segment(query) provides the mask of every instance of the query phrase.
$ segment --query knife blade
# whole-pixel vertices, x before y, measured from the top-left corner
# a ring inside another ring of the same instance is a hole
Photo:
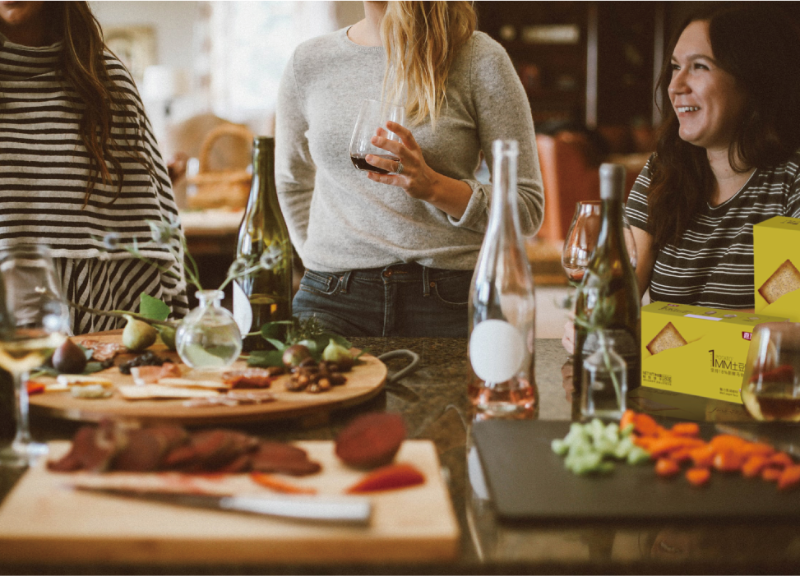
[[[353,496],[341,497],[293,496],[272,497],[252,496],[223,496],[180,493],[151,490],[138,490],[127,488],[99,487],[75,485],[75,489],[96,493],[144,500],[188,507],[201,508],[301,520],[368,525],[370,520],[372,507],[369,498]]]
[[[767,435],[757,433],[751,430],[747,430],[726,424],[717,423],[715,427],[717,431],[722,433],[736,436],[751,442],[759,442],[768,444],[780,451],[788,453],[796,460],[800,460],[800,446],[794,444],[789,442],[778,440]]]

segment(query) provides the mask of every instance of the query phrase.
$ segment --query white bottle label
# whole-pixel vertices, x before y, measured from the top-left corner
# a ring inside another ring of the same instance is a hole
[[[502,320],[493,319],[482,322],[474,327],[469,343],[469,355],[472,367],[477,376],[486,382],[505,382],[517,374],[521,367],[525,357],[525,351],[524,340],[518,330],[511,324]]]
[[[250,332],[253,318],[252,307],[248,297],[242,289],[237,281],[232,282],[233,288],[233,316],[243,337]]]

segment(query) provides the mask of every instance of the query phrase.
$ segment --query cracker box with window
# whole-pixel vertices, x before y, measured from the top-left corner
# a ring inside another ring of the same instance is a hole
[[[753,226],[754,246],[754,267],[755,311],[759,313],[785,317],[794,322],[800,321],[800,219],[781,216],[777,216]]]
[[[740,391],[752,332],[756,325],[766,322],[784,322],[786,318],[747,312],[725,310],[659,302],[655,302],[641,308],[642,340],[641,382],[643,386],[731,402],[741,403]]]

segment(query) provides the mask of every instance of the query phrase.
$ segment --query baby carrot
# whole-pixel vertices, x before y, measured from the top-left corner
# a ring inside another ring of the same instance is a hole
[[[696,467],[690,469],[686,471],[685,475],[688,482],[695,486],[701,486],[708,482],[710,478],[710,470],[707,468],[700,468]]]

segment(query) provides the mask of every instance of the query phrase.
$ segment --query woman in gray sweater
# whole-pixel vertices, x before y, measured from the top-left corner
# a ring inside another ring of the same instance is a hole
[[[397,2],[365,2],[365,19],[348,28],[307,41],[298,47],[285,71],[280,87],[276,131],[276,176],[279,199],[294,244],[307,270],[293,304],[295,315],[302,319],[315,315],[324,328],[347,336],[466,336],[469,285],[486,227],[492,189],[475,178],[482,153],[492,167],[491,143],[498,138],[519,141],[518,180],[519,212],[524,234],[533,235],[541,224],[544,202],[530,106],[509,57],[500,45],[475,29],[475,14],[469,2]],[[365,160],[392,173],[383,175],[354,169],[347,149],[362,100],[404,101],[408,120],[405,127],[389,122],[386,128],[400,136],[401,144],[378,135],[372,141],[401,162],[368,155]]]

